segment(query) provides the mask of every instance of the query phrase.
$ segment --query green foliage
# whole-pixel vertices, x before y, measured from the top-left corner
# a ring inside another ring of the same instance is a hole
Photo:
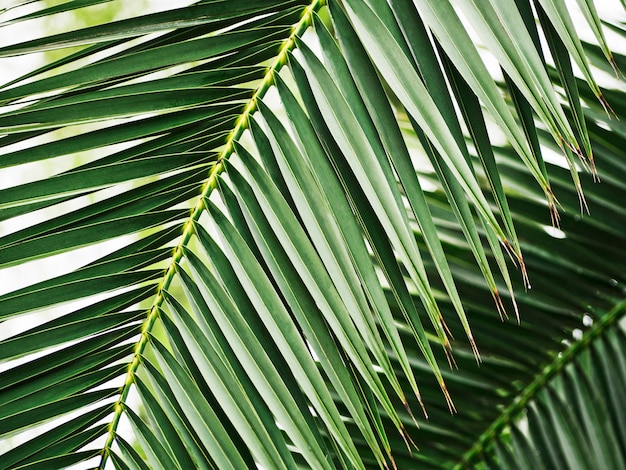
[[[63,468],[74,464],[121,468],[450,468],[455,466],[596,468],[625,462],[623,316],[626,211],[625,127],[626,101],[623,90],[595,81],[597,71],[626,66],[626,57],[611,53],[592,2],[577,2],[598,44],[581,42],[561,1],[380,0],[203,1],[115,21],[101,16],[97,24],[1,47],[0,58],[55,50],[46,65],[0,86],[0,172],[26,179],[0,188],[0,250],[0,318],[7,332],[0,341],[1,468]],[[50,7],[44,2],[22,2],[0,15],[6,29],[70,11],[88,13],[99,1],[69,0]],[[41,179],[24,173],[44,164],[55,167],[55,175]],[[484,64],[486,54],[497,61],[504,78]],[[626,34],[620,25],[609,25],[623,38]]]

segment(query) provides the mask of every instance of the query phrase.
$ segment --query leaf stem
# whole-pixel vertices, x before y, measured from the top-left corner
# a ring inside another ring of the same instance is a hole
[[[218,177],[224,170],[224,161],[229,158],[234,151],[234,144],[248,128],[249,117],[257,110],[257,101],[262,98],[274,83],[274,76],[288,61],[288,53],[294,49],[296,43],[295,38],[302,35],[312,23],[314,13],[326,4],[326,0],[313,0],[304,10],[300,20],[293,28],[288,38],[281,44],[278,54],[273,63],[269,66],[263,79],[237,121],[236,125],[229,134],[223,147],[202,188],[200,196],[184,226],[179,242],[173,252],[170,263],[159,286],[151,307],[142,327],[142,332],[134,351],[132,360],[129,365],[124,384],[114,408],[114,414],[109,426],[107,438],[101,453],[101,460],[98,468],[103,470],[111,452],[111,448],[114,442],[118,425],[124,410],[124,405],[141,361],[141,356],[149,341],[149,335],[159,315],[160,308],[164,300],[163,292],[168,289],[175,276],[176,266],[182,258],[184,250],[194,232],[194,225],[199,219],[205,208],[204,202],[216,187]]]
[[[458,470],[471,467],[476,457],[485,450],[490,443],[499,435],[504,428],[516,418],[548,383],[551,379],[559,373],[582,352],[587,350],[594,340],[602,336],[602,334],[615,325],[626,313],[626,302],[621,302],[612,310],[600,318],[594,326],[584,334],[580,340],[576,341],[560,354],[555,357],[553,362],[546,366],[540,374],[514,398],[510,405],[505,409],[486,431],[482,433],[473,446],[467,451],[453,469]]]

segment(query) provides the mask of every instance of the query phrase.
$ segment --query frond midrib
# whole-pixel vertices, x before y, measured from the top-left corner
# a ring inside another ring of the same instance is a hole
[[[515,421],[531,401],[535,399],[538,395],[563,368],[589,349],[594,342],[600,339],[626,315],[626,301],[621,301],[612,310],[603,316],[587,331],[583,334],[581,338],[573,343],[562,352],[555,354],[553,361],[544,367],[537,375],[534,380],[521,390],[503,410],[487,429],[477,438],[474,444],[461,458],[455,466],[453,470],[461,470],[471,464],[477,456],[485,450],[501,433],[506,426]]]
[[[197,202],[183,226],[183,230],[179,242],[173,251],[171,259],[157,290],[142,326],[140,338],[136,344],[132,359],[129,365],[124,384],[114,408],[114,414],[109,426],[108,436],[101,453],[102,457],[98,468],[103,469],[110,454],[112,445],[115,440],[117,428],[124,409],[124,404],[134,380],[138,368],[140,364],[140,358],[149,341],[149,335],[158,318],[160,309],[165,298],[164,293],[168,289],[176,274],[176,267],[184,255],[184,250],[194,234],[194,225],[199,219],[205,209],[205,201],[217,186],[218,177],[225,169],[225,161],[234,153],[235,143],[249,127],[249,118],[257,109],[258,100],[263,98],[274,82],[274,74],[279,72],[288,61],[288,55],[294,48],[296,44],[296,37],[300,37],[313,22],[313,14],[326,4],[326,0],[313,0],[304,10],[300,20],[292,29],[289,37],[284,40],[274,61],[268,68],[264,77],[236,122],[235,126],[229,134],[223,147],[219,153],[216,162],[209,172],[207,179],[203,185]]]

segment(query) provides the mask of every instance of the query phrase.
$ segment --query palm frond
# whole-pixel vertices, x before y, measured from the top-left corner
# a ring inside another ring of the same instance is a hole
[[[1,171],[15,175],[36,166],[55,168],[49,178],[27,177],[0,190],[0,220],[10,229],[0,237],[0,264],[5,292],[0,297],[0,319],[18,329],[1,340],[0,436],[13,447],[0,456],[3,468],[64,467],[80,463],[121,468],[294,468],[447,467],[472,460],[496,436],[502,412],[565,347],[586,316],[618,322],[622,309],[602,317],[623,299],[626,215],[619,202],[624,199],[623,125],[601,114],[608,99],[616,116],[626,116],[622,91],[600,89],[590,65],[603,55],[610,69],[624,59],[609,52],[593,4],[578,2],[600,45],[586,52],[561,1],[528,2],[399,0],[288,1],[209,1],[1,47],[0,58],[71,47],[68,55],[0,86]],[[32,12],[17,6],[3,24],[4,28],[98,2],[72,1],[48,10],[37,2]],[[473,29],[504,71],[504,85],[487,68],[467,30]],[[52,265],[41,280],[11,284],[8,276]],[[511,147],[493,146],[488,130],[496,125]],[[548,67],[538,32],[545,35],[555,67]],[[551,147],[562,153],[559,167],[541,154]],[[592,208],[594,217],[578,217],[579,202]],[[559,398],[550,394],[551,411],[560,418]],[[530,445],[514,432],[513,450]],[[576,374],[577,394],[596,393],[585,389]],[[571,59],[582,72],[584,80],[573,74]],[[501,464],[512,457],[502,449]],[[57,260],[73,259],[70,269]],[[512,311],[520,322],[504,319]]]
[[[475,466],[482,460],[486,465],[501,468],[588,468],[601,467],[618,468],[624,465],[626,455],[624,437],[624,415],[621,397],[624,392],[624,329],[615,320],[621,316],[622,305],[609,313],[582,338],[567,349],[541,374],[526,388],[520,397],[482,437],[480,443],[471,450],[463,463]]]

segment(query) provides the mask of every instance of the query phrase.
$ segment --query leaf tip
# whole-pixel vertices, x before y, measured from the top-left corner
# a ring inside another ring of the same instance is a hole
[[[597,99],[598,99],[600,103],[608,117],[610,119],[614,118],[619,119],[618,116],[610,105],[608,101],[600,91],[599,91],[597,95]]]
[[[507,313],[501,297],[497,289],[496,289],[492,291],[492,296],[494,300],[496,307],[498,313],[501,321],[503,321],[508,318],[508,314]]]
[[[479,366],[482,361],[481,357],[476,343],[471,332],[467,332],[468,339],[470,343],[471,348],[474,354],[475,360]]]
[[[400,432],[401,436],[405,443],[409,452],[411,453],[411,449],[414,448],[417,450],[419,450],[418,446],[414,442],[403,424],[401,424],[400,427]],[[392,458],[390,451],[388,454],[391,460],[392,459],[393,461],[393,456]]]
[[[439,383],[444,395],[446,402],[446,403],[451,414],[453,414],[457,412],[457,411],[450,394],[445,383],[442,378]]]

